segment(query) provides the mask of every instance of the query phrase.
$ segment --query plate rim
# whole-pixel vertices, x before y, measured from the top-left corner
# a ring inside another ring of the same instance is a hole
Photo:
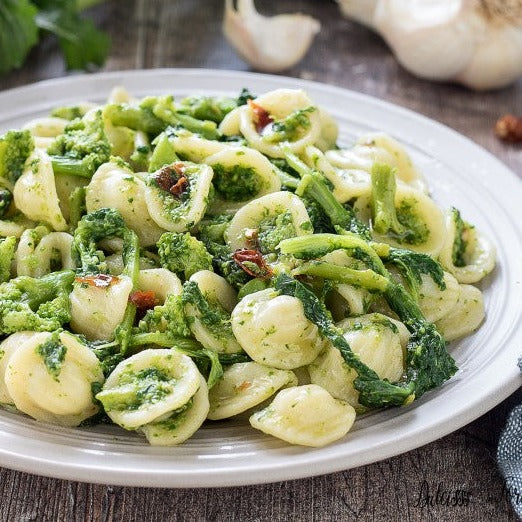
[[[510,368],[501,368],[505,375],[502,381],[502,387],[494,396],[490,393],[481,404],[477,404],[477,399],[463,411],[459,411],[459,419],[447,418],[431,431],[421,427],[396,441],[392,451],[383,444],[375,444],[376,454],[359,460],[354,466],[341,460],[336,452],[327,458],[312,450],[307,453],[308,458],[306,463],[289,464],[285,459],[278,465],[272,463],[258,467],[256,471],[239,471],[220,466],[204,470],[183,470],[183,474],[169,469],[156,470],[118,467],[107,468],[103,460],[97,465],[62,461],[36,454],[27,454],[21,446],[18,451],[6,448],[4,444],[0,444],[0,464],[9,468],[58,478],[96,483],[149,487],[205,487],[238,486],[309,477],[364,465],[397,455],[429,443],[462,427],[493,408],[517,389],[521,383],[521,376],[514,363]],[[196,78],[217,76],[228,81],[269,82],[295,87],[347,95],[353,99],[381,107],[385,110],[429,126],[470,147],[496,165],[505,188],[521,189],[520,180],[501,160],[466,136],[443,124],[402,106],[362,93],[337,86],[291,77],[218,69],[165,68],[116,71],[109,71],[86,75],[78,75],[40,81],[0,92],[0,123],[4,120],[3,107],[12,104],[10,98],[60,86],[74,85],[86,81],[123,81],[133,76],[138,81],[149,76],[164,78],[179,76]],[[518,338],[522,338],[515,326],[506,342],[514,350]],[[498,359],[485,373],[495,375],[500,364]],[[303,468],[306,464],[315,466],[313,470]],[[0,429],[0,441],[6,435]],[[519,217],[522,223],[522,212],[518,209]]]

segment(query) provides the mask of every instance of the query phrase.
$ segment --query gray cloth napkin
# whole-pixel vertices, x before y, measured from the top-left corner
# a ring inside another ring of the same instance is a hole
[[[500,470],[505,480],[505,492],[518,516],[522,519],[522,404],[513,409],[509,416],[505,427],[500,437],[497,452],[497,459]],[[522,372],[522,357],[518,360],[518,365]]]

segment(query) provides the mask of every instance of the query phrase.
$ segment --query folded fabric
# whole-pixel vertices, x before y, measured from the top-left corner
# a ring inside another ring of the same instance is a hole
[[[505,427],[500,437],[497,452],[497,459],[500,470],[505,480],[505,489],[507,497],[509,498],[516,513],[522,520],[522,404],[513,409],[509,416]],[[522,357],[518,360],[518,365],[522,372]]]

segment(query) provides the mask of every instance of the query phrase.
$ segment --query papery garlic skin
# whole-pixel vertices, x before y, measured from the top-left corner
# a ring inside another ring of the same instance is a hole
[[[497,88],[508,85],[522,75],[522,0],[378,0],[374,2],[363,0],[339,0],[343,14],[369,26],[381,34],[392,49],[397,59],[407,70],[420,77],[440,81],[455,81],[477,90]]]
[[[223,27],[223,31],[228,41],[245,60],[256,69],[265,72],[278,72],[291,67],[300,61],[308,50],[315,36],[320,31],[320,23],[312,17],[299,13],[278,15],[273,17],[266,17],[261,15],[256,11],[253,0],[237,0],[237,9],[234,9],[233,0],[226,0]]]

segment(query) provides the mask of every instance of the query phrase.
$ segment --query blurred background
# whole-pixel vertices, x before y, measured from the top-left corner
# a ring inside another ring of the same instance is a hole
[[[255,6],[262,15],[271,16],[283,13],[301,12],[318,20],[321,26],[304,58],[295,65],[282,71],[284,75],[336,85],[378,97],[414,110],[448,125],[471,138],[497,155],[501,152],[506,163],[518,173],[522,173],[522,154],[519,146],[505,145],[493,137],[493,130],[497,119],[508,113],[522,114],[522,78],[505,88],[483,92],[477,92],[453,83],[438,83],[417,78],[401,66],[381,36],[364,26],[343,17],[338,3],[333,0],[257,0]],[[82,13],[110,38],[110,48],[106,61],[100,70],[114,70],[169,67],[190,67],[241,70],[255,70],[235,51],[223,34],[224,0],[100,0],[99,4]],[[78,73],[67,71],[56,37],[44,36],[30,51],[22,68],[0,75],[0,88],[4,89],[40,80]]]

